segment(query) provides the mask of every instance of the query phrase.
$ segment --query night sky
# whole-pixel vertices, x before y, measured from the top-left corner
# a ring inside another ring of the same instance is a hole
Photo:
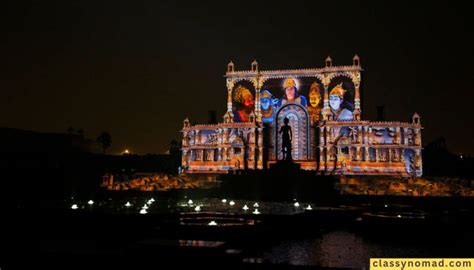
[[[0,126],[45,132],[65,132],[69,126],[84,129],[86,137],[95,139],[103,130],[112,134],[112,154],[128,148],[135,153],[163,153],[173,138],[179,139],[183,119],[188,115],[191,121],[206,122],[208,110],[216,110],[219,121],[226,108],[226,89],[224,76],[228,61],[233,60],[237,70],[250,69],[250,63],[256,58],[261,70],[269,69],[323,67],[326,56],[331,55],[334,65],[350,65],[356,52],[362,59],[363,119],[376,119],[376,106],[384,105],[386,120],[408,121],[416,110],[422,117],[424,144],[442,135],[446,138],[448,147],[452,152],[474,154],[473,87],[474,48],[472,15],[466,6],[454,6],[454,1],[444,1],[442,6],[431,2],[421,3],[417,1],[384,3],[372,1],[289,1],[278,4],[273,1],[262,3],[239,1],[178,1],[67,1],[16,1],[1,9],[3,31],[1,37]]]

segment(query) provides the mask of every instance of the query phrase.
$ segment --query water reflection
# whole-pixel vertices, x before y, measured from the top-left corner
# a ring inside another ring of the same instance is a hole
[[[443,241],[437,241],[433,236],[433,241],[429,243],[423,242],[423,239],[417,239],[409,236],[396,242],[382,238],[372,239],[364,235],[343,230],[338,230],[323,234],[320,238],[304,240],[292,240],[284,241],[274,247],[268,252],[264,253],[264,260],[270,263],[277,264],[308,265],[326,267],[353,268],[368,268],[368,263],[370,258],[410,258],[445,257],[463,254],[460,250],[456,250],[455,246],[458,241],[454,238],[450,244]],[[458,240],[460,236],[456,236]]]

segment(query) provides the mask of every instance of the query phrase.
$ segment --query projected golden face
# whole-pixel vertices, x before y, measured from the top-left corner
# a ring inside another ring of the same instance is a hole
[[[321,109],[320,100],[321,102],[321,97],[319,85],[316,81],[311,85],[308,96],[309,98],[309,102],[308,111],[311,117],[311,120],[313,123],[319,121],[320,117]]]
[[[319,104],[321,99],[319,91],[319,87],[315,88],[312,87],[309,94],[310,104],[311,107],[317,107]]]

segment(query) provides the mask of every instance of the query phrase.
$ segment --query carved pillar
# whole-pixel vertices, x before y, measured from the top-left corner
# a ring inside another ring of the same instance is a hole
[[[369,148],[370,147],[365,146],[364,149],[365,150],[364,153],[364,160],[365,162],[369,162],[370,161]]]
[[[260,75],[261,74],[258,74],[254,81],[255,93],[256,93],[255,100],[256,100],[255,105],[255,115],[258,123],[259,121],[259,124],[262,120],[261,105],[261,93],[262,79]]]
[[[222,154],[222,161],[227,161],[227,152],[228,152],[227,148],[223,148],[222,151],[223,151]]]
[[[358,80],[354,81],[355,88],[355,92],[354,105],[355,105],[354,112],[354,119],[357,120],[361,120],[361,113],[360,94],[360,82],[361,81]],[[359,75],[360,77],[360,74]]]
[[[334,141],[333,130],[334,132],[334,127],[328,127],[327,131],[328,135],[328,144],[332,144]]]
[[[187,146],[186,137],[187,139],[187,133],[185,130],[183,133],[182,142],[182,146],[185,147]]]
[[[404,136],[403,137],[404,145],[408,145],[408,135],[407,137],[408,133],[408,128],[403,128],[404,134],[403,134]]]
[[[228,142],[228,128],[224,128],[223,131],[223,144],[227,144]]]
[[[401,138],[400,127],[395,127],[395,144],[396,144],[400,145],[401,143]]]
[[[222,129],[218,128],[216,134],[217,132],[217,144],[220,145],[223,143],[223,134]]]
[[[372,131],[373,131],[372,127],[369,127],[368,129],[368,133],[367,135],[368,139],[368,143],[373,143],[373,139],[372,141],[373,136]]]
[[[389,148],[387,150],[388,154],[387,152],[387,161],[391,163],[392,161],[392,150],[393,149]]]
[[[362,144],[363,142],[362,126],[358,126],[357,129],[357,141],[356,143],[358,144]]]
[[[421,146],[421,134],[420,129],[416,128],[415,130],[414,128],[415,134],[415,143],[417,146]]]
[[[324,90],[323,103],[323,111],[322,109],[323,120],[330,120],[333,118],[331,117],[332,113],[329,104],[329,97],[328,93],[329,81],[327,78],[324,78],[323,83]]]
[[[201,143],[201,134],[199,130],[196,130],[195,133],[196,133],[195,136],[195,145],[200,145]]]
[[[255,160],[254,159],[255,151],[255,147],[252,145],[249,150],[248,160],[251,161]],[[253,167],[252,165],[251,167]]]
[[[319,145],[322,146],[325,144],[325,134],[326,128],[324,125],[320,130]]]
[[[361,149],[358,145],[356,148],[356,160],[359,161],[361,160]]]
[[[227,81],[227,90],[228,94],[227,105],[227,112],[232,113],[232,92],[234,85],[234,81],[233,81],[229,79]]]
[[[188,158],[188,151],[184,149],[182,151],[182,167],[186,167]]]
[[[331,159],[331,154],[332,150],[330,146],[327,146],[326,149],[326,154],[325,152],[326,156],[326,163],[328,163]]]
[[[364,144],[368,144],[369,143],[368,140],[368,128],[369,127],[365,126],[363,128],[363,142]]]
[[[415,172],[417,177],[423,176],[422,175],[422,170],[423,172],[422,166],[422,162],[421,149],[416,149],[415,152]]]
[[[379,155],[378,157],[379,152],[378,154],[378,148],[374,148],[375,152],[375,162],[378,162],[379,160]]]

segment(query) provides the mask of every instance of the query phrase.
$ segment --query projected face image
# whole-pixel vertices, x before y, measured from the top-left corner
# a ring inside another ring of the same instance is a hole
[[[235,109],[234,114],[235,118],[234,120],[238,122],[247,122],[252,111],[254,106],[254,98],[250,90],[242,86],[238,86],[235,90],[234,95],[234,103]]]
[[[310,103],[311,106],[313,107],[317,107],[320,101],[320,96],[318,92],[316,91],[311,91],[309,95]]]
[[[249,95],[247,95],[244,100],[243,103],[244,106],[247,107],[252,107],[254,104],[253,96]]]
[[[271,104],[271,99],[269,98],[261,98],[261,106],[262,110],[268,110],[270,108]]]
[[[342,99],[337,95],[330,95],[329,100],[330,105],[333,110],[339,110],[342,103]]]
[[[296,91],[295,87],[290,87],[285,89],[286,96],[288,100],[293,100],[295,99]]]

